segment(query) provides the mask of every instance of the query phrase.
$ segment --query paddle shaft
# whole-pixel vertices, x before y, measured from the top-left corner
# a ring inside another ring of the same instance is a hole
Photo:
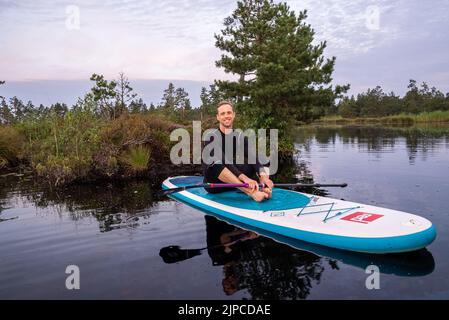
[[[187,186],[180,187],[169,189],[161,190],[162,195],[167,195],[182,191],[184,191],[188,189],[204,187],[203,188],[248,188],[250,184],[244,183],[239,184],[217,183],[202,183],[204,184],[199,184]],[[344,188],[348,185],[346,183],[340,184],[309,184],[293,183],[289,184],[283,183],[279,184],[275,183],[273,187],[318,187],[316,188],[323,187],[340,187]],[[265,187],[265,184],[259,184],[260,187]]]
[[[315,188],[324,187],[340,187],[342,188],[347,187],[347,183],[337,184],[297,184],[279,183],[275,183],[274,186],[277,187],[317,187]]]
[[[276,183],[275,182],[274,187],[346,187],[347,185],[346,183],[340,184],[312,184],[290,183]],[[215,183],[214,183],[207,183],[203,184],[203,186],[204,187],[216,188],[221,187],[228,187],[239,188],[241,187],[246,188],[250,186],[246,183],[238,184]],[[259,187],[265,187],[265,184],[261,183],[260,182]]]

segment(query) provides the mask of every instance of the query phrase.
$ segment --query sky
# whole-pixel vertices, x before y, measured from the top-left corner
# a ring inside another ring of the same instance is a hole
[[[124,72],[131,81],[146,81],[160,85],[160,81],[177,81],[181,87],[186,83],[197,84],[193,91],[197,96],[201,87],[215,79],[228,79],[232,77],[216,67],[215,62],[222,54],[215,46],[214,34],[223,29],[223,21],[236,7],[235,0],[111,0],[99,1],[77,0],[64,1],[46,0],[24,0],[14,1],[0,0],[0,80],[7,80],[6,86],[0,87],[0,95],[22,94],[32,96],[30,92],[46,91],[47,95],[58,96],[58,92],[52,91],[55,81],[62,80],[69,92],[71,82],[75,92],[80,90],[79,81],[84,81],[86,88],[91,73],[103,74],[108,79],[116,78],[119,72]],[[315,42],[327,41],[325,56],[337,58],[333,80],[334,84],[351,84],[350,93],[358,93],[379,85],[387,92],[393,91],[401,95],[405,93],[409,79],[416,79],[420,84],[424,81],[446,93],[449,89],[449,0],[391,0],[369,1],[355,0],[291,0],[286,2],[296,13],[307,8],[308,16],[307,21],[315,31]]]

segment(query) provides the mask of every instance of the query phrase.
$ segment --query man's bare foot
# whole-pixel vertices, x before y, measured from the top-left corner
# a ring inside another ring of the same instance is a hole
[[[268,195],[264,192],[260,191],[256,191],[247,195],[251,196],[255,201],[260,202],[268,198]]]
[[[268,188],[263,188],[262,191],[263,192],[266,194],[267,194],[267,199],[270,199],[272,196],[272,189]]]

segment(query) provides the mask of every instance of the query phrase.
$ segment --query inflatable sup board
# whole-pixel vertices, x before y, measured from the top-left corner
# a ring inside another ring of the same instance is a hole
[[[171,198],[223,218],[287,237],[334,248],[352,251],[379,254],[413,251],[426,247],[436,239],[436,231],[434,225],[428,220],[417,215],[395,210],[308,194],[284,189],[274,188],[271,199],[260,202],[254,201],[238,189],[216,194],[208,193],[204,188],[200,187],[186,190],[171,194]],[[167,178],[162,185],[163,189],[168,189],[203,183],[203,176],[179,176]]]

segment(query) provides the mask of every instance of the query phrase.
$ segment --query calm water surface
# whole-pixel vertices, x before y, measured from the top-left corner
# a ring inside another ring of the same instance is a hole
[[[279,181],[347,182],[350,186],[345,189],[303,190],[308,192],[401,210],[421,215],[431,220],[437,227],[437,240],[426,249],[408,254],[378,256],[350,253],[245,230],[168,199],[156,201],[147,181],[136,181],[90,186],[72,186],[63,190],[52,191],[32,181],[29,177],[8,175],[0,178],[0,299],[109,299],[429,299],[449,299],[449,208],[449,126],[405,128],[344,127],[310,128],[298,130],[296,144],[299,153],[295,165],[283,167],[275,178]],[[380,290],[368,290],[365,285],[368,275],[364,269],[373,263],[380,268]],[[67,265],[77,265],[80,270],[80,290],[66,290]]]

